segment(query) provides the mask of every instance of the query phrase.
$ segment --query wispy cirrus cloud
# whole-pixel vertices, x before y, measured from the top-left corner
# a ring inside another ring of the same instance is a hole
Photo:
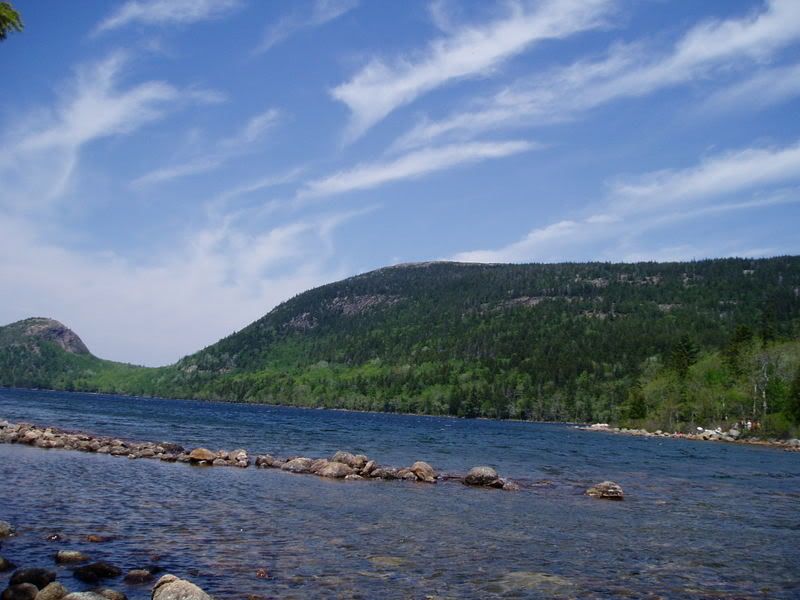
[[[220,17],[230,12],[241,5],[241,0],[129,0],[120,6],[94,28],[96,34],[121,28],[132,24],[153,25],[159,26],[168,25],[184,25]]]
[[[280,112],[276,109],[269,109],[250,118],[241,129],[232,135],[222,139],[214,144],[215,149],[212,153],[195,156],[186,161],[153,170],[135,179],[131,184],[135,187],[140,187],[152,185],[211,171],[220,167],[232,159],[248,152],[252,151],[254,145],[263,140],[266,133],[280,121]]]
[[[616,44],[599,60],[582,60],[568,66],[554,69],[545,74],[515,82],[489,98],[479,99],[466,108],[438,120],[423,120],[395,144],[396,149],[428,144],[447,135],[462,139],[504,128],[554,123],[572,118],[582,112],[618,99],[643,96],[669,87],[707,79],[717,74],[727,78],[743,66],[769,60],[778,51],[800,41],[800,4],[791,0],[770,0],[758,10],[737,18],[707,21],[690,29],[666,52],[659,52],[646,43]],[[759,83],[777,84],[777,89],[767,88],[765,93],[771,97],[784,96],[797,88],[792,82],[777,82],[780,76],[794,73],[772,72],[768,81],[753,81],[746,89],[732,89],[727,96],[728,102],[736,98],[749,99]]]
[[[303,200],[331,196],[348,192],[369,189],[397,181],[419,178],[429,174],[466,164],[505,157],[534,149],[538,146],[531,142],[519,140],[507,141],[477,142],[448,146],[427,148],[409,153],[394,159],[362,164],[307,183],[298,192],[297,199]]]
[[[346,136],[351,140],[357,138],[396,109],[441,86],[459,80],[487,75],[507,60],[543,40],[564,38],[585,30],[596,28],[603,24],[614,4],[609,0],[547,0],[537,3],[532,9],[528,2],[511,2],[507,15],[485,25],[461,27],[450,34],[431,43],[424,51],[386,61],[375,59],[365,66],[348,81],[332,89],[330,95],[347,106],[352,115]]]
[[[597,245],[604,244],[606,249],[603,258],[624,258],[635,255],[623,249],[625,244],[651,230],[675,223],[727,212],[753,210],[784,204],[800,203],[800,153],[800,142],[788,146],[773,148],[748,148],[711,157],[692,168],[661,171],[612,183],[608,196],[599,208],[584,218],[562,220],[532,230],[522,238],[500,248],[460,252],[453,256],[454,260],[469,262],[517,262],[585,259],[591,257],[598,258]]]
[[[164,81],[148,81],[123,88],[120,82],[127,63],[126,54],[116,52],[104,60],[77,68],[75,74],[54,106],[21,116],[18,124],[5,133],[0,153],[0,177],[5,183],[0,194],[0,206],[31,210],[40,209],[63,194],[70,182],[78,162],[82,147],[97,140],[130,134],[147,124],[159,120],[173,110],[188,103],[216,101],[218,96],[211,92],[180,89]]]
[[[293,12],[267,27],[261,40],[254,52],[258,54],[265,52],[299,32],[303,30],[321,26],[340,17],[354,9],[358,6],[360,0],[313,0],[309,11],[302,11],[297,9]]]

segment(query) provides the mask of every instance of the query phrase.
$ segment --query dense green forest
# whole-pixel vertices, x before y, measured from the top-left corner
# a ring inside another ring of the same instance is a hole
[[[0,381],[2,385],[341,408],[463,416],[568,421],[611,421],[674,429],[736,421],[740,418],[756,419],[771,430],[789,435],[798,421],[798,372],[800,353],[800,256],[765,259],[721,259],[679,263],[486,265],[446,263],[422,263],[385,268],[305,292],[280,305],[250,326],[168,367],[144,368],[104,361],[87,353],[67,352],[51,341],[24,335],[26,321],[0,328]]]

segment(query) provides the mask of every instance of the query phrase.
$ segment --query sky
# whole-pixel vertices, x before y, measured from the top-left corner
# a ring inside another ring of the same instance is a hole
[[[247,325],[281,302],[312,287],[392,264],[421,261],[520,262],[686,260],[731,256],[758,257],[800,253],[800,3],[796,0],[536,0],[478,1],[298,0],[290,3],[247,0],[14,1],[26,27],[0,43],[3,82],[0,109],[0,324],[36,315],[52,317],[74,329],[98,357],[148,365],[166,365]]]

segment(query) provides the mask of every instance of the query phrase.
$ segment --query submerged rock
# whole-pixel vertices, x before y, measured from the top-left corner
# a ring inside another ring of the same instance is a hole
[[[98,583],[101,579],[114,578],[121,575],[121,569],[106,562],[97,562],[85,566],[76,568],[73,572],[75,578],[87,583]]]
[[[86,541],[93,543],[105,543],[111,541],[113,538],[110,536],[105,536],[94,534],[90,534],[86,536]]]
[[[16,568],[16,565],[0,555],[0,572],[5,572]]]
[[[30,583],[21,583],[23,584],[11,585],[4,591],[0,597],[1,600],[34,600],[39,591],[37,587]]]
[[[71,550],[61,550],[56,553],[55,561],[59,564],[66,564],[84,562],[88,561],[88,556],[79,551]]]
[[[499,477],[495,469],[487,466],[479,466],[477,467],[473,467],[464,478],[464,482],[466,485],[479,486],[493,486],[499,481]]]
[[[14,535],[15,531],[14,527],[10,523],[6,521],[0,521],[0,538],[9,537]]]
[[[10,586],[19,585],[25,583],[29,583],[35,586],[37,590],[42,589],[52,582],[56,579],[56,573],[42,568],[30,568],[28,569],[19,569],[12,574],[9,583]]]
[[[142,584],[147,583],[153,580],[153,575],[149,570],[143,569],[135,569],[128,572],[123,579],[125,583],[132,584]]]
[[[595,485],[587,490],[586,494],[595,498],[613,500],[623,500],[624,496],[624,493],[621,487],[617,483],[610,481],[605,481]]]
[[[186,580],[179,579],[173,575],[163,575],[155,585],[151,596],[152,600],[214,600],[209,595],[196,585]]]

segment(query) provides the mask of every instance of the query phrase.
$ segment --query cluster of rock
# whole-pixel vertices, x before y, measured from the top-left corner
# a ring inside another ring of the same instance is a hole
[[[43,428],[31,424],[0,421],[0,443],[17,443],[43,448],[65,449],[127,457],[131,459],[151,459],[187,463],[199,466],[230,466],[246,468],[251,464],[250,456],[245,449],[213,451],[205,448],[185,449],[180,445],[164,442],[133,442],[114,438],[70,432],[51,427]],[[256,456],[255,467],[280,469],[287,472],[316,475],[329,478],[351,480],[375,479],[435,483],[441,479],[459,480],[468,485],[497,488],[509,491],[520,490],[517,484],[501,477],[490,467],[475,467],[465,477],[440,475],[425,461],[417,461],[410,466],[400,468],[380,465],[365,455],[339,451],[329,459],[323,458],[293,457],[281,459],[268,454]]]
[[[13,571],[9,579],[7,587],[0,595],[0,600],[127,600],[125,593],[102,586],[105,580],[119,578],[122,574],[122,569],[104,561],[89,563],[89,557],[83,553],[75,550],[59,550],[55,556],[55,562],[60,565],[73,565],[72,574],[75,579],[87,584],[100,586],[88,591],[74,592],[70,593],[64,585],[57,581],[57,572],[44,568],[25,568],[17,569],[15,565],[0,555],[0,572]],[[212,600],[210,596],[195,585],[171,575],[164,575],[154,584],[152,596],[153,600]],[[151,583],[161,568],[156,566],[134,569],[126,574],[122,581],[129,585],[142,585]],[[0,538],[9,537],[15,534],[14,528],[8,522],[0,521]]]
[[[392,480],[396,479],[428,483],[435,483],[439,477],[434,469],[427,462],[419,461],[406,468],[399,468],[380,466],[376,462],[361,454],[353,454],[349,452],[338,451],[329,459],[324,458],[292,457],[285,459],[276,458],[269,454],[257,456],[255,460],[256,468],[274,468],[289,472],[301,474],[311,474],[323,477],[344,479],[348,480],[377,479]]]
[[[732,443],[736,442],[746,444],[775,446],[780,447],[788,451],[800,451],[800,439],[779,440],[775,439],[766,439],[752,436],[742,437],[742,432],[734,427],[727,430],[721,428],[709,429],[699,427],[695,432],[686,433],[680,432],[666,432],[659,430],[651,432],[644,429],[630,428],[620,428],[611,426],[605,423],[596,423],[588,426],[579,426],[578,429],[644,437],[649,437],[683,439],[703,441],[715,441]]]
[[[133,442],[105,436],[93,436],[83,433],[68,432],[52,427],[43,428],[24,423],[15,424],[0,420],[0,443],[17,443],[41,448],[64,449],[126,457],[132,459],[154,459],[169,462],[181,462],[202,465],[246,467],[250,464],[249,456],[245,450],[240,449],[230,452],[222,450],[215,452],[200,448],[189,451],[176,444],[165,442]]]

